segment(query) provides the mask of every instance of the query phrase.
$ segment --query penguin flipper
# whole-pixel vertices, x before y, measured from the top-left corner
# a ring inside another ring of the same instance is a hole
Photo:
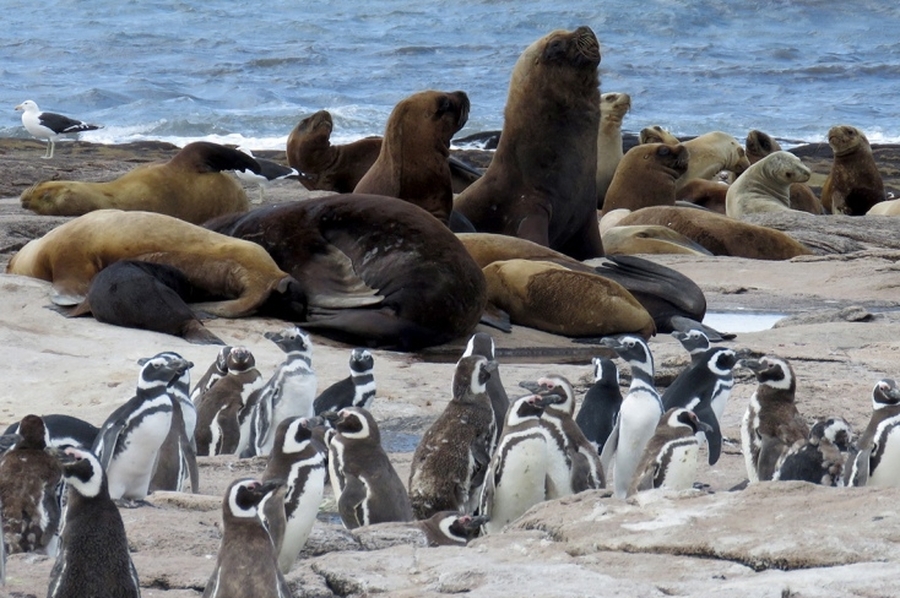
[[[721,453],[723,440],[719,423],[715,414],[711,408],[706,408],[694,413],[700,421],[710,426],[711,430],[704,432],[707,441],[708,455],[708,461],[709,465],[713,465],[719,460]]]
[[[591,464],[587,456],[580,452],[574,451],[571,456],[571,482],[572,490],[577,493],[590,489],[597,489],[591,474]]]
[[[867,485],[870,472],[870,460],[872,452],[872,448],[860,449],[854,456],[848,458],[848,462],[853,463],[848,469],[845,478],[845,485],[849,487],[861,487]]]
[[[216,447],[210,447],[210,454],[220,455],[221,454],[231,454],[235,452],[239,444],[240,438],[240,426],[235,413],[230,409],[221,409],[216,416],[216,421],[221,431],[219,442],[220,446]]]
[[[757,470],[760,481],[770,481],[774,475],[775,467],[781,455],[787,448],[784,443],[779,438],[767,435],[762,435],[761,442],[757,464]]]
[[[362,505],[367,496],[365,484],[355,475],[345,472],[344,475],[344,485],[338,503],[338,510],[344,524],[347,529],[353,529],[367,524]]]
[[[118,439],[125,426],[124,421],[117,420],[105,424],[98,435],[92,448],[92,452],[97,456],[104,471],[106,471],[112,459]]]
[[[600,458],[603,470],[606,476],[609,476],[613,461],[613,457],[616,451],[619,437],[619,416],[618,413],[612,431],[603,446],[600,454]]]

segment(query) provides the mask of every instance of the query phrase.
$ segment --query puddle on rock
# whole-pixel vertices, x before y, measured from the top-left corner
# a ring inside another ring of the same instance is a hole
[[[787,316],[787,314],[779,313],[747,312],[707,312],[703,321],[704,324],[722,332],[739,333],[755,332],[770,329],[778,321]]]

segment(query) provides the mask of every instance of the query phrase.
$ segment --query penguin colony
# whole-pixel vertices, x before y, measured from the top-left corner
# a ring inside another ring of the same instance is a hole
[[[796,375],[789,361],[776,355],[756,356],[711,344],[701,329],[674,332],[691,361],[661,395],[655,385],[653,355],[644,338],[628,334],[589,340],[609,349],[630,368],[630,382],[623,396],[616,359],[594,357],[591,382],[576,413],[576,391],[569,379],[553,373],[520,382],[520,396],[509,397],[500,380],[493,339],[485,333],[474,334],[457,363],[444,410],[424,434],[413,455],[409,478],[404,485],[383,447],[378,426],[373,354],[362,347],[350,351],[349,374],[317,396],[312,342],[305,330],[290,327],[264,335],[284,351],[285,359],[266,380],[247,347],[224,347],[191,390],[191,362],[171,350],[140,360],[134,395],[111,413],[99,428],[67,414],[29,415],[0,436],[0,492],[4,552],[42,552],[56,559],[49,581],[48,597],[84,595],[99,580],[121,596],[140,596],[137,573],[130,556],[119,508],[140,505],[151,491],[200,492],[197,455],[236,454],[266,457],[259,479],[235,479],[223,497],[221,546],[203,596],[242,596],[251,584],[256,596],[292,596],[285,578],[305,546],[330,482],[342,524],[348,529],[384,522],[407,522],[421,531],[428,546],[463,545],[478,535],[498,532],[539,502],[610,486],[617,498],[657,488],[684,491],[696,486],[702,449],[713,466],[723,450],[720,420],[734,384],[733,369],[750,371],[757,381],[741,423],[741,447],[749,481],[796,480],[831,486],[900,486],[900,387],[892,378],[878,381],[871,392],[872,418],[857,443],[848,422],[835,416],[809,424],[795,405]]]

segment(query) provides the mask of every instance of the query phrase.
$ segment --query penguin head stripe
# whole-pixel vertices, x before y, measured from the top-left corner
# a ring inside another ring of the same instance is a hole
[[[340,410],[335,425],[336,430],[340,433],[342,437],[350,439],[372,439],[380,444],[380,438],[374,420],[369,412],[362,408],[356,407],[349,407]]]
[[[452,386],[452,398],[457,399],[464,399],[469,395],[478,395],[486,392],[486,385],[492,371],[496,370],[496,362],[489,362],[485,357],[478,355],[473,355],[460,358],[453,375]]]
[[[280,347],[285,353],[298,354],[304,357],[310,362],[312,358],[312,345],[310,337],[304,330],[296,326],[285,328],[277,332],[267,332],[263,335]]]
[[[227,361],[227,371],[237,373],[243,372],[251,368],[255,367],[255,359],[252,353],[246,347],[240,346],[232,347],[228,354]]]
[[[681,344],[685,350],[692,354],[707,350],[710,346],[709,338],[704,332],[698,329],[691,329],[687,331],[674,331],[672,334]]]
[[[233,482],[227,493],[226,502],[227,508],[230,514],[238,518],[251,518],[256,517],[258,511],[257,507],[262,500],[268,493],[271,488],[266,487],[257,480],[249,479],[244,479]]]
[[[717,348],[709,353],[707,364],[708,369],[719,377],[724,377],[730,375],[736,363],[737,355],[733,350],[726,348]]]
[[[595,357],[591,359],[594,366],[594,382],[605,380],[618,386],[620,381],[618,369],[613,361],[609,359],[601,357]]]
[[[876,410],[887,407],[891,407],[900,403],[900,389],[893,379],[885,378],[877,382],[873,389],[873,409]]]
[[[745,365],[754,371],[759,384],[781,390],[789,390],[795,388],[795,382],[792,368],[786,360],[776,356],[768,355],[757,361],[749,360],[744,362]]]
[[[611,337],[606,337],[601,340],[601,344],[615,350],[620,357],[629,363],[633,371],[633,376],[642,374],[647,380],[652,380],[654,372],[654,362],[653,357],[645,340],[640,336],[628,334],[624,334]]]
[[[446,537],[463,544],[467,542],[467,536],[459,534],[462,530],[457,522],[461,517],[457,512],[443,516],[438,523],[438,528]]]
[[[292,454],[300,452],[310,445],[312,435],[311,431],[306,425],[306,418],[296,417],[292,417],[283,421],[278,427],[285,426],[284,439],[282,445],[282,452],[288,454]]]
[[[62,465],[63,475],[67,483],[81,495],[88,498],[97,497],[103,489],[105,474],[97,457],[89,451],[70,447],[57,454]]]
[[[819,423],[823,425],[819,436],[827,439],[833,444],[842,452],[846,452],[851,448],[852,440],[852,430],[848,422],[842,418],[838,417],[834,417],[818,423],[814,427],[818,427]],[[811,429],[810,436],[814,433]]]
[[[511,404],[507,413],[506,422],[506,426],[514,426],[529,420],[540,418],[544,411],[540,395],[532,394],[520,397]]]
[[[351,376],[362,374],[370,374],[374,366],[374,359],[372,353],[363,348],[356,348],[351,351],[351,354],[349,364]]]
[[[232,348],[231,346],[224,346],[218,353],[215,361],[215,365],[218,372],[222,374],[226,373],[228,369],[228,358]]]
[[[541,388],[540,395],[553,394],[561,396],[564,400],[558,403],[553,403],[547,406],[547,408],[559,412],[574,414],[575,404],[574,392],[570,382],[564,377],[560,375],[549,375],[551,376],[541,377],[537,381]]]
[[[695,433],[699,431],[707,431],[712,428],[708,425],[701,423],[695,413],[685,408],[673,408],[667,413],[666,422],[668,426],[673,428],[684,427],[688,428]]]
[[[172,382],[178,379],[193,364],[175,353],[165,351],[150,358],[145,358],[138,361],[142,368],[139,376],[137,388],[145,390],[161,386],[167,386]]]
[[[471,336],[467,343],[466,348],[462,356],[463,357],[474,355],[480,355],[490,360],[495,359],[495,344],[493,339],[488,333],[479,332]]]

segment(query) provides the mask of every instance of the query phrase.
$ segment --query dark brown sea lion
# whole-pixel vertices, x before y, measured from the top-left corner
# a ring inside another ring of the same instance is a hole
[[[671,206],[675,204],[676,181],[688,168],[689,153],[682,144],[670,145],[661,143],[639,144],[630,149],[621,160],[608,190],[604,202],[603,213],[620,208],[635,210],[648,206],[665,205]]]
[[[409,350],[440,344],[471,333],[481,317],[486,303],[484,275],[459,240],[440,222],[420,208],[402,200],[381,196],[346,194],[275,206],[262,207],[242,215],[227,216],[206,224],[214,230],[258,243],[287,271],[296,275],[310,305],[306,313],[294,314],[309,329],[343,341],[372,346],[386,346]]]
[[[885,191],[882,177],[875,162],[870,145],[866,137],[860,130],[848,125],[836,125],[829,130],[828,141],[834,153],[832,168],[822,187],[821,200],[824,207],[834,214],[863,215],[877,203],[885,200]]]
[[[602,256],[603,250],[597,224],[596,203],[597,136],[599,124],[599,42],[589,27],[580,27],[573,31],[554,31],[529,46],[518,59],[512,73],[504,116],[504,126],[495,155],[484,175],[456,198],[455,208],[470,220],[477,230],[521,237],[552,248],[578,259]]]
[[[751,130],[746,138],[745,145],[747,157],[751,165],[768,155],[782,149],[779,143],[769,135],[759,130]],[[791,183],[790,188],[790,205],[791,209],[803,211],[818,215],[825,213],[822,203],[807,183]]]
[[[769,135],[764,132],[757,130],[751,130],[748,134],[745,143],[745,148],[746,156],[752,165],[762,158],[776,151],[781,151],[782,149],[779,143]]]
[[[392,111],[387,123],[381,150],[375,162],[354,189],[355,193],[390,196],[408,201],[426,210],[446,225],[453,207],[453,196],[450,167],[448,163],[450,141],[455,133],[463,127],[467,121],[470,103],[466,93],[459,91],[449,93],[430,90],[417,93],[399,102]]]
[[[32,186],[21,194],[21,206],[39,214],[76,216],[101,209],[138,210],[170,215],[197,225],[222,214],[246,211],[249,206],[247,197],[242,187],[233,176],[224,171],[239,169],[248,170],[258,173],[261,169],[253,158],[240,151],[209,142],[195,142],[187,145],[168,162],[140,166],[116,179],[108,182],[48,181]]]

